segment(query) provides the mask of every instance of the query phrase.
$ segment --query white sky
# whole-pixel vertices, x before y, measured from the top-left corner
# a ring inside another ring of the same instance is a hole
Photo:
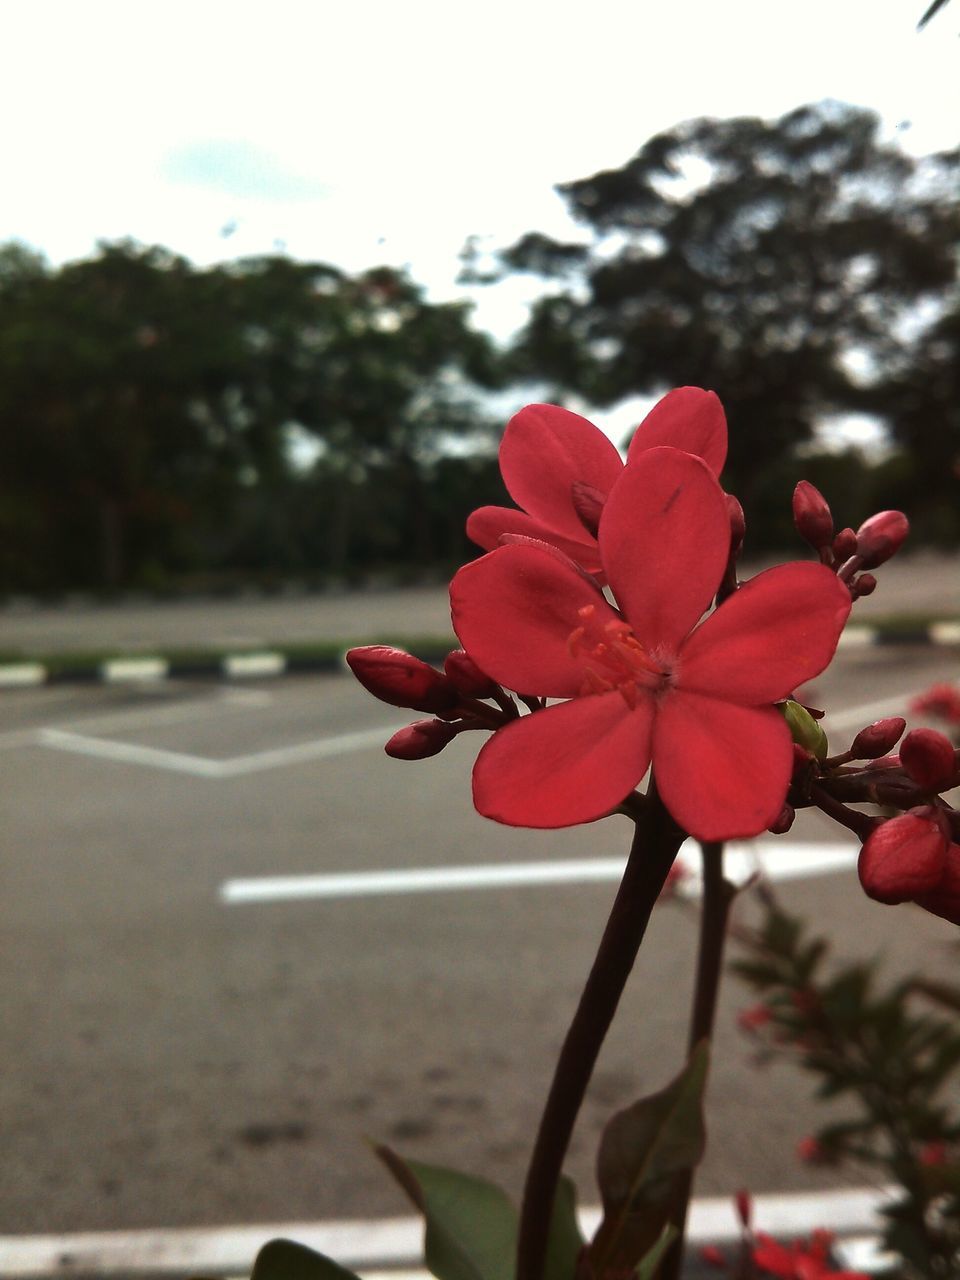
[[[960,0],[953,0],[921,34],[914,29],[927,0],[593,0],[589,3],[434,0],[232,0],[153,0],[0,0],[3,40],[0,241],[18,237],[57,262],[91,253],[97,240],[125,237],[164,245],[202,263],[283,248],[293,256],[331,261],[352,271],[381,262],[408,266],[436,299],[456,296],[457,254],[470,232],[501,246],[534,227],[561,236],[571,229],[552,184],[624,163],[649,135],[696,115],[777,114],[828,96],[876,109],[911,150],[922,152],[956,145],[960,118]],[[522,321],[523,284],[480,292],[476,322],[502,334]]]

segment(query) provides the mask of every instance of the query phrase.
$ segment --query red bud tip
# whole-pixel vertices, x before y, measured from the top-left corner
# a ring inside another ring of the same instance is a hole
[[[440,720],[420,720],[400,730],[389,739],[384,748],[386,754],[396,759],[409,760],[418,760],[428,758],[437,754],[456,736],[458,729]]]
[[[807,481],[800,481],[795,488],[793,496],[793,514],[795,525],[801,537],[819,552],[823,548],[829,546],[834,536],[834,522],[829,506],[819,491]]]
[[[819,1164],[825,1162],[825,1152],[821,1143],[814,1136],[806,1136],[797,1143],[796,1154],[802,1162],[810,1164]]]
[[[346,653],[346,660],[353,673],[366,690],[387,704],[422,711],[437,713],[454,707],[458,699],[457,691],[446,677],[424,662],[401,650],[387,646],[365,646],[352,649]]]
[[[905,515],[898,511],[883,511],[871,517],[861,525],[856,534],[857,542],[856,552],[862,561],[862,567],[868,569],[877,567],[893,556],[899,549],[909,533],[909,523]]]
[[[785,804],[777,818],[773,824],[768,828],[770,833],[775,835],[784,834],[792,827],[796,815],[795,810],[790,804]]]
[[[756,1031],[769,1023],[773,1015],[769,1006],[761,1002],[741,1010],[737,1017],[738,1026],[745,1031]]]
[[[484,674],[465,650],[459,649],[450,652],[444,660],[444,671],[446,675],[459,692],[467,696],[483,699],[493,697],[499,687]]]
[[[888,717],[877,721],[861,730],[856,736],[850,749],[850,756],[854,759],[875,759],[888,754],[904,732],[906,721],[901,717]]]
[[[700,1257],[704,1264],[713,1268],[722,1270],[726,1270],[727,1266],[727,1260],[722,1250],[716,1245],[708,1244],[701,1247],[699,1251]]]
[[[943,878],[948,844],[938,823],[923,815],[926,811],[906,813],[882,822],[871,832],[861,850],[858,863],[858,872],[862,886],[867,895],[877,901],[888,904],[902,903],[934,890]]]
[[[745,518],[742,506],[734,495],[725,492],[724,496],[726,503],[731,533],[731,542],[730,555],[735,558],[739,553],[742,547],[746,531]]]
[[[934,729],[918,728],[907,734],[900,747],[900,760],[911,779],[926,791],[938,792],[954,785],[958,766],[954,747],[945,735]]]
[[[861,598],[872,594],[875,590],[877,586],[877,580],[872,574],[864,573],[858,576],[852,584],[853,589],[855,593],[855,598]]]
[[[857,552],[857,534],[850,528],[845,528],[838,533],[833,543],[833,551],[836,561],[841,563],[847,560]]]

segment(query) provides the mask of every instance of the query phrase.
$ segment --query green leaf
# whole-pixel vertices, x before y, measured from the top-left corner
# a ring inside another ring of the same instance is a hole
[[[550,1229],[544,1273],[544,1280],[573,1280],[579,1255],[584,1243],[576,1218],[576,1189],[574,1183],[567,1176],[562,1176],[558,1186]]]
[[[517,1242],[518,1218],[516,1210],[504,1192],[490,1182],[451,1170],[403,1159],[389,1148],[380,1145],[375,1151],[425,1218],[425,1264],[437,1280],[512,1280]]]
[[[673,1223],[668,1223],[664,1228],[659,1239],[645,1255],[638,1264],[635,1272],[636,1280],[652,1280],[667,1250],[680,1233]]]
[[[657,1241],[681,1194],[686,1175],[702,1158],[705,1142],[702,1103],[709,1061],[709,1046],[704,1040],[694,1052],[683,1070],[664,1090],[643,1099],[613,1117],[602,1136],[598,1158],[598,1178],[603,1204],[603,1219],[588,1253],[594,1274],[635,1267]]]
[[[267,1243],[259,1252],[255,1261],[251,1280],[358,1280],[354,1273],[340,1266],[328,1258],[292,1241],[277,1239]]]

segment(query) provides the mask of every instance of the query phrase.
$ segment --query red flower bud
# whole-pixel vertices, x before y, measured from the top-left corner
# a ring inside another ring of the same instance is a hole
[[[386,754],[396,759],[411,760],[425,759],[439,753],[456,736],[458,729],[441,720],[421,720],[401,729],[389,739],[384,748]]]
[[[784,834],[792,827],[796,814],[794,807],[786,802],[774,823],[767,829],[770,833],[775,835]]]
[[[883,511],[871,517],[861,525],[856,534],[857,542],[856,552],[862,561],[862,567],[867,569],[876,567],[892,557],[900,548],[909,532],[909,523],[905,515],[898,511]]]
[[[947,850],[943,876],[932,892],[917,896],[916,903],[926,910],[955,924],[960,924],[960,844],[951,843]]]
[[[857,552],[857,534],[850,528],[845,528],[836,535],[833,544],[833,552],[836,560],[842,562],[848,559]]]
[[[858,862],[858,872],[862,886],[869,897],[887,904],[901,903],[931,892],[939,885],[944,873],[948,843],[939,824],[926,815],[934,812],[929,808],[903,814],[882,822],[870,833],[861,850]]]
[[[819,491],[807,481],[800,481],[795,488],[793,496],[793,514],[795,525],[801,537],[819,552],[823,548],[830,545],[834,535],[834,522],[829,506]]]
[[[730,553],[731,557],[737,557],[742,547],[746,531],[745,518],[742,506],[737,498],[733,494],[725,493],[724,497],[726,502],[731,532],[731,542]]]
[[[468,696],[481,699],[493,697],[498,688],[495,682],[484,674],[465,650],[457,649],[449,653],[444,661],[444,672],[459,692]]]
[[[874,771],[900,767],[900,758],[898,754],[891,754],[867,761],[866,769]]]
[[[957,772],[957,760],[953,745],[945,735],[936,730],[918,727],[907,734],[900,746],[900,759],[910,778],[926,791],[937,792],[950,786]]]
[[[904,732],[906,721],[901,717],[888,717],[877,721],[861,730],[856,736],[850,749],[850,756],[854,759],[875,759],[888,754]]]
[[[864,573],[856,577],[851,585],[854,589],[856,598],[864,597],[872,594],[875,590],[877,586],[877,580],[872,574]]]
[[[391,705],[435,713],[453,708],[458,700],[457,691],[447,678],[426,663],[401,650],[386,646],[365,646],[352,649],[345,654],[347,663],[360,683],[377,698]]]
[[[772,1018],[772,1011],[768,1005],[759,1003],[741,1010],[737,1017],[737,1025],[744,1031],[755,1031],[768,1024]]]
[[[718,1246],[709,1244],[701,1247],[699,1251],[700,1257],[705,1265],[718,1269],[726,1269],[727,1265],[727,1261],[723,1252]]]

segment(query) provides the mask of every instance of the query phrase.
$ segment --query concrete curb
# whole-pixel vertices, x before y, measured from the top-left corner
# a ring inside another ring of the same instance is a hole
[[[20,662],[0,663],[0,689],[21,689],[56,684],[91,684],[150,683],[168,679],[220,679],[238,681],[301,674],[329,673],[343,668],[343,653],[310,655],[278,647],[267,650],[234,652],[216,651],[187,660],[165,657],[162,653],[121,655],[99,662],[78,662],[72,666],[66,654],[63,665],[49,667],[42,662],[26,659]],[[883,646],[927,645],[938,647],[960,647],[960,621],[942,621],[911,629],[897,629],[856,625],[848,627],[840,637],[840,650],[852,650]],[[440,661],[456,641],[451,638],[417,646],[417,655],[428,661]]]
[[[248,1276],[256,1251],[271,1238],[293,1239],[368,1277],[388,1271],[392,1280],[404,1275],[426,1277],[422,1267],[423,1224],[421,1218],[411,1217],[369,1221],[288,1222],[245,1226],[77,1233],[64,1235],[0,1236],[0,1272],[6,1280],[38,1280],[55,1277],[176,1277],[191,1274]],[[876,1233],[880,1208],[894,1195],[894,1188],[860,1188],[827,1192],[763,1195],[754,1198],[754,1227],[778,1238],[791,1239],[825,1227],[840,1237]],[[731,1245],[740,1239],[740,1227],[731,1197],[695,1199],[689,1215],[688,1242],[694,1250],[706,1244]],[[580,1224],[587,1239],[594,1233],[601,1217],[598,1207],[579,1211]]]

